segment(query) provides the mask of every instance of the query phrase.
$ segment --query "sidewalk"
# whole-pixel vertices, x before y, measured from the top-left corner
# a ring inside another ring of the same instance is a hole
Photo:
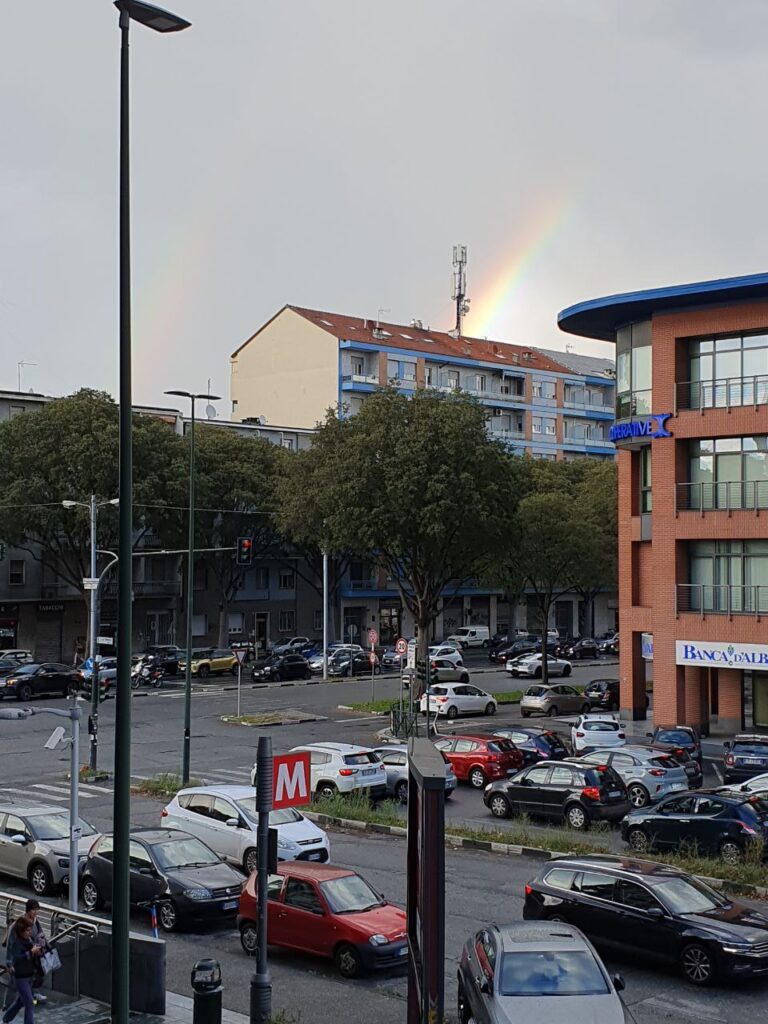
[[[167,991],[166,996],[166,1012],[164,1016],[155,1016],[147,1014],[131,1013],[131,1020],[137,1024],[192,1024],[193,1018],[193,998]],[[222,1009],[222,1024],[249,1024],[249,1016],[224,1009]]]

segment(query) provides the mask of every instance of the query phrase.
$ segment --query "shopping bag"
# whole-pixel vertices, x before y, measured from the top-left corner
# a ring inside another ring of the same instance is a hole
[[[46,975],[58,969],[62,966],[60,957],[58,951],[55,949],[51,949],[40,957],[40,963],[43,973]]]

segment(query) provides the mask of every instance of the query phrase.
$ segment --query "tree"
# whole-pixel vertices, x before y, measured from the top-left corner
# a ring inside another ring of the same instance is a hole
[[[575,513],[585,528],[583,556],[573,571],[572,580],[573,589],[582,598],[584,609],[583,621],[580,625],[580,632],[585,635],[594,633],[594,620],[593,611],[595,598],[602,589],[617,587],[618,547],[617,496],[617,467],[613,461],[584,459],[581,478],[576,480],[573,493]]]

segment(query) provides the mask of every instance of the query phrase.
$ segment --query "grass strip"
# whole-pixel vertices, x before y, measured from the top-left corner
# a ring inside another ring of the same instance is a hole
[[[149,779],[141,779],[133,788],[134,792],[147,796],[162,797],[172,797],[183,788],[202,785],[199,779],[190,779],[188,783],[183,783],[180,776],[172,773],[164,773]]]

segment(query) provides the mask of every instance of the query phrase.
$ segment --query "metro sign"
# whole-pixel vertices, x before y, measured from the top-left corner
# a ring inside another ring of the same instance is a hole
[[[279,809],[308,804],[311,799],[310,756],[308,752],[279,755],[273,756],[273,809]]]

